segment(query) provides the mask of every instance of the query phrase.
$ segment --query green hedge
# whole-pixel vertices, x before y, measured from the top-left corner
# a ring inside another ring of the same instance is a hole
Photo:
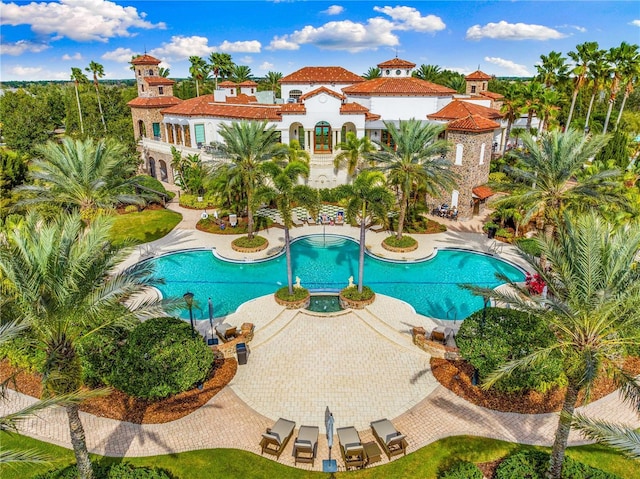
[[[301,287],[293,287],[293,295],[289,295],[288,286],[284,286],[286,287],[281,288],[276,291],[275,296],[281,300],[286,301],[296,301],[301,300],[305,298],[309,295],[309,290],[305,288]]]
[[[537,349],[551,345],[555,340],[552,331],[537,317],[517,310],[500,308],[487,308],[486,311],[480,310],[464,320],[456,337],[456,342],[463,358],[469,362],[477,369],[481,380],[500,366],[513,359],[524,357]],[[562,384],[563,376],[560,358],[553,354],[548,357],[544,365],[530,370],[516,370],[509,376],[497,382],[494,387],[499,391],[512,392],[531,389],[543,392],[556,385]]]
[[[550,460],[550,454],[545,452],[533,450],[529,450],[514,454],[506,458],[498,467],[495,474],[495,479],[545,479]],[[562,471],[562,479],[621,479],[617,475],[603,471],[581,463],[565,456]]]
[[[440,479],[483,479],[483,474],[481,470],[474,464],[470,462],[464,461],[460,461],[453,466],[439,474],[438,477]]]
[[[162,317],[148,320],[136,327],[130,334],[126,342],[117,352],[114,366],[109,379],[110,384],[132,396],[148,399],[159,399],[188,390],[206,379],[214,361],[214,354],[206,345],[199,333],[192,338],[190,326],[187,322],[171,317]]]
[[[148,175],[137,175],[134,180],[137,184],[143,187],[166,194],[168,196],[167,200],[173,199],[176,193],[167,191],[163,184],[158,180]],[[153,201],[162,202],[161,198],[157,197]],[[143,194],[152,194],[149,192],[144,190]]]
[[[136,467],[128,463],[120,463],[108,465],[93,464],[94,475],[94,479],[179,479],[168,471],[160,468]],[[45,473],[34,476],[34,479],[76,479],[79,477],[76,464],[57,470],[49,471]]]
[[[268,240],[264,237],[255,234],[253,238],[249,238],[248,236],[243,236],[235,239],[232,243],[236,246],[243,248],[256,248],[264,245]]]
[[[196,195],[186,194],[183,193],[179,199],[179,205],[183,207],[197,209],[213,208],[216,207],[216,202],[214,198],[206,195],[202,197],[204,201],[198,201],[199,196]]]
[[[363,286],[362,293],[358,292],[358,287],[355,285],[350,287],[345,288],[340,292],[346,298],[355,301],[362,301],[370,299],[374,296],[374,292],[371,288],[367,286]]]
[[[409,236],[404,235],[398,240],[396,236],[389,236],[382,241],[387,245],[394,248],[404,248],[413,247],[417,242],[416,238]]]
[[[521,238],[516,240],[516,244],[524,253],[529,254],[533,256],[539,257],[541,253],[540,245],[538,240],[534,238]]]

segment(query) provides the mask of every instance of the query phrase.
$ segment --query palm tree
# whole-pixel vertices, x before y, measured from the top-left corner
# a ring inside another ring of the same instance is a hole
[[[523,220],[525,224],[534,217],[542,219],[548,239],[554,236],[556,219],[562,214],[567,207],[586,207],[605,201],[613,201],[617,199],[611,196],[610,190],[615,184],[613,180],[620,172],[608,170],[590,176],[581,181],[574,181],[577,174],[589,160],[603,147],[607,139],[604,135],[586,137],[576,130],[570,129],[565,132],[555,130],[543,133],[537,141],[530,133],[523,136],[524,148],[516,152],[520,165],[506,170],[520,187],[514,194],[496,202],[497,207],[505,202],[522,206],[525,212]]]
[[[209,63],[212,73],[213,71],[215,82],[215,88],[217,91],[218,79],[219,77],[226,78],[230,75],[233,68],[235,66],[233,62],[230,54],[217,52],[212,52],[209,57]]]
[[[566,65],[566,59],[560,52],[552,51],[548,55],[540,55],[541,63],[536,66],[538,74],[535,78],[548,88],[552,88],[563,79],[566,77],[568,70],[568,65]]]
[[[538,129],[541,132],[548,130],[551,120],[555,118],[559,112],[560,108],[557,106],[560,102],[561,97],[557,90],[549,89],[544,89],[538,100],[538,112],[542,118],[541,122]]]
[[[585,123],[585,132],[589,132],[589,123],[595,99],[605,87],[606,81],[609,77],[612,71],[609,63],[606,58],[606,50],[599,50],[594,53],[588,68],[588,78],[591,85],[592,91]]]
[[[540,104],[540,100],[543,90],[542,85],[536,81],[532,81],[527,84],[525,88],[521,90],[522,110],[527,113],[526,131],[530,131],[534,114],[538,111]]]
[[[224,150],[232,162],[230,170],[238,170],[240,175],[247,202],[247,225],[249,238],[254,238],[254,225],[253,212],[256,189],[262,184],[263,173],[260,167],[261,164],[274,158],[283,155],[282,146],[278,141],[279,135],[273,124],[267,128],[267,121],[258,122],[242,120],[228,124],[221,124],[219,132],[225,143]]]
[[[418,69],[413,72],[413,76],[420,79],[431,82],[436,82],[441,74],[441,68],[437,65],[431,65],[422,64]]]
[[[393,122],[385,121],[385,126],[395,145],[395,149],[385,144],[380,144],[381,150],[371,154],[371,160],[377,163],[379,170],[386,173],[389,183],[397,187],[400,192],[400,210],[396,238],[401,239],[408,203],[412,190],[418,185],[424,189],[426,193],[434,197],[439,197],[443,189],[449,191],[455,186],[457,176],[451,169],[451,163],[443,157],[448,149],[448,143],[438,138],[444,127],[436,124],[423,124],[420,120],[412,119],[407,121],[401,120],[397,128]]]
[[[345,186],[343,192],[348,200],[347,211],[347,217],[351,219],[360,217],[359,257],[358,280],[358,292],[362,293],[364,282],[364,268],[365,240],[367,224],[367,218],[380,218],[386,221],[388,212],[392,207],[394,200],[393,194],[387,188],[385,184],[385,177],[380,171],[374,171],[368,170],[360,172],[353,183]]]
[[[610,88],[609,103],[604,126],[602,131],[606,134],[613,106],[620,88],[620,84],[626,71],[628,65],[633,64],[635,58],[637,58],[638,52],[637,53],[638,46],[622,42],[620,46],[611,48],[607,54],[607,58],[611,65],[615,66],[613,70],[613,76]]]
[[[191,65],[189,69],[190,76],[194,79],[196,87],[196,96],[199,97],[199,82],[207,78],[208,74],[208,65],[201,57],[197,56],[190,56],[189,59]]]
[[[250,67],[245,65],[234,65],[231,72],[231,78],[233,82],[237,83],[241,83],[245,81],[251,80],[252,75]]]
[[[367,136],[363,136],[362,138],[358,138],[354,132],[347,132],[346,137],[346,141],[340,142],[336,147],[341,151],[334,157],[334,168],[338,169],[346,165],[347,169],[347,173],[349,177],[353,177],[357,171],[362,170],[362,160],[370,153],[376,150],[375,146],[371,142]]]
[[[640,53],[638,53],[638,45],[630,45],[627,52],[623,57],[624,58],[621,70],[621,80],[625,83],[624,94],[615,126],[617,128],[621,119],[626,102],[630,94],[632,93],[634,84],[636,83],[640,75]]]
[[[93,76],[93,80],[94,86],[96,93],[101,119],[105,133],[108,131],[106,125],[100,97],[99,89],[99,85],[98,78],[102,78],[105,74],[103,65],[93,61],[91,61],[88,67],[85,68],[85,71],[92,72]]]
[[[65,214],[48,223],[31,211],[26,217],[23,226],[6,232],[5,245],[0,251],[0,273],[5,280],[4,286],[20,319],[30,325],[29,334],[37,348],[44,351],[43,389],[45,396],[57,397],[75,393],[82,385],[82,368],[77,348],[80,341],[89,334],[116,324],[135,324],[134,312],[121,304],[145,288],[159,283],[153,276],[153,265],[146,261],[118,271],[117,267],[128,255],[130,251],[114,249],[108,237],[112,226],[111,218],[99,217],[87,228],[78,213]],[[64,405],[68,417],[71,439],[80,477],[84,479],[92,478],[93,472],[86,445],[85,435],[77,402]],[[137,303],[135,314],[160,314],[155,299]]]
[[[466,90],[466,81],[463,75],[459,74],[449,74],[443,82],[445,86],[454,90],[458,93],[464,94]]]
[[[520,96],[522,87],[520,83],[509,83],[504,95],[503,104],[501,108],[501,112],[507,121],[507,126],[505,132],[502,148],[502,155],[504,156],[511,133],[512,125],[519,117],[519,113],[521,106]]]
[[[377,67],[370,67],[365,74],[361,76],[367,80],[371,80],[373,79],[380,78],[382,75],[382,71]]]
[[[164,78],[168,78],[170,74],[170,68],[160,67],[159,66],[158,74],[159,76]]]
[[[317,209],[319,203],[318,190],[312,188],[305,185],[296,184],[299,178],[307,178],[309,174],[309,167],[306,163],[299,161],[291,161],[283,169],[274,160],[261,165],[264,171],[270,179],[270,184],[260,188],[256,195],[268,201],[274,201],[284,223],[284,230],[288,288],[289,294],[293,294],[293,276],[291,263],[290,240],[290,230],[293,226],[292,212],[293,208],[292,203],[294,202],[312,211]]]
[[[574,413],[572,427],[580,432],[587,438],[608,446],[616,450],[633,459],[640,459],[640,433],[631,427],[612,423],[602,420],[595,420],[579,413]],[[628,390],[622,390],[623,395]],[[624,398],[629,398],[626,394]]]
[[[276,97],[280,97],[280,81],[283,77],[283,74],[280,72],[276,72],[270,71],[266,73],[265,82],[270,90],[275,91]]]
[[[93,139],[77,140],[65,137],[60,144],[51,141],[36,148],[42,157],[32,161],[30,165],[30,177],[36,181],[32,184],[20,186],[17,190],[28,193],[27,197],[20,201],[24,204],[53,203],[68,207],[77,207],[85,215],[99,208],[110,208],[120,203],[129,204],[139,204],[143,202],[141,197],[131,193],[134,187],[133,178],[136,168],[127,158],[124,146],[112,139],[101,140],[96,144]]]
[[[290,140],[289,146],[283,145],[283,150],[286,149],[284,154],[285,158],[288,162],[299,161],[306,163],[308,165],[310,161],[310,154],[306,150],[302,149],[298,140]]]
[[[579,92],[585,84],[587,77],[589,64],[597,55],[599,50],[599,46],[597,42],[586,42],[576,46],[576,52],[569,52],[568,55],[576,64],[572,72],[574,75],[574,88],[572,96],[572,100],[566,124],[569,128],[572,119],[576,101]]]
[[[76,67],[71,67],[71,78],[74,82],[74,85],[79,118],[81,133],[84,134],[84,130],[83,119],[80,100],[79,95],[79,83],[88,83],[88,78],[83,74],[81,69]]]
[[[595,381],[605,375],[610,378],[624,391],[635,409],[640,408],[640,386],[632,374],[622,369],[621,360],[630,346],[637,345],[640,340],[640,270],[634,267],[640,245],[640,230],[639,226],[613,227],[592,213],[584,216],[574,217],[566,214],[555,237],[538,236],[537,240],[548,261],[549,269],[530,258],[531,267],[541,276],[548,288],[547,298],[533,296],[526,288],[514,286],[518,294],[483,291],[500,301],[540,317],[554,334],[556,342],[527,356],[505,364],[487,378],[485,387],[489,387],[515,370],[542,366],[550,355],[560,356],[567,386],[553,446],[547,477],[557,479],[561,477],[566,447],[579,394],[583,393],[588,400]]]

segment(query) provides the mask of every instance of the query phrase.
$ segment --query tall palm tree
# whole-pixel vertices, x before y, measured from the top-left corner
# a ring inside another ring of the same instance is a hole
[[[566,77],[569,68],[565,61],[567,60],[560,52],[552,51],[547,55],[540,55],[541,61],[536,67],[538,74],[535,78],[544,84],[546,88],[552,88]]]
[[[251,80],[252,76],[251,70],[249,66],[243,65],[234,65],[231,72],[231,78],[233,82],[237,83],[241,83],[245,81]]]
[[[431,82],[436,82],[438,79],[442,71],[438,65],[426,64],[422,64],[418,69],[414,70],[413,76],[420,79]]]
[[[574,86],[571,104],[566,124],[569,128],[572,119],[576,101],[578,94],[585,84],[587,78],[589,63],[596,57],[599,50],[599,46],[597,42],[586,42],[576,46],[576,52],[572,51],[568,53],[569,57],[575,62],[575,66],[572,71],[574,78]]]
[[[540,132],[544,131],[549,129],[550,122],[559,114],[560,107],[557,106],[560,102],[561,97],[557,90],[549,89],[544,89],[538,100],[538,113],[542,118],[538,128]]]
[[[603,131],[606,134],[613,106],[615,102],[620,89],[620,85],[628,68],[627,65],[633,64],[634,60],[638,55],[638,46],[622,42],[619,47],[612,47],[607,54],[607,58],[610,64],[614,66],[613,71],[613,77],[610,86],[609,102]]]
[[[262,187],[257,191],[257,196],[269,201],[274,201],[284,223],[285,250],[287,269],[287,278],[289,294],[293,294],[293,276],[291,263],[290,240],[290,230],[293,226],[293,220],[292,215],[294,202],[312,211],[317,210],[319,203],[318,190],[305,185],[296,184],[299,178],[307,178],[309,174],[309,167],[305,162],[295,161],[290,162],[283,168],[274,161],[263,163],[262,168],[270,179],[269,184]]]
[[[51,141],[36,148],[42,157],[32,161],[29,168],[31,179],[38,180],[31,184],[21,186],[16,190],[28,193],[27,197],[21,200],[22,204],[54,203],[67,207],[77,207],[84,214],[99,208],[110,208],[120,203],[129,204],[142,204],[142,198],[132,193],[134,187],[133,178],[136,168],[125,155],[126,150],[124,146],[112,139],[101,140],[96,143],[93,139],[77,140],[65,137],[60,144]]]
[[[83,74],[81,69],[76,67],[71,67],[71,79],[74,83],[75,92],[80,124],[81,133],[84,134],[84,130],[83,119],[80,100],[79,95],[79,85],[82,83],[88,83],[88,78]]]
[[[341,151],[334,157],[334,168],[338,169],[346,165],[348,177],[353,177],[357,171],[362,170],[362,162],[368,154],[376,150],[375,146],[371,142],[367,136],[363,136],[362,138],[358,138],[354,132],[347,132],[345,141],[340,142],[336,147]]]
[[[558,355],[561,359],[567,386],[552,449],[547,477],[557,479],[561,478],[566,446],[579,393],[583,393],[588,400],[595,381],[604,375],[610,378],[623,390],[635,409],[640,408],[640,385],[631,374],[623,369],[621,360],[630,346],[637,345],[640,339],[640,270],[635,266],[640,245],[640,230],[639,226],[614,227],[592,213],[584,216],[565,215],[555,237],[538,236],[537,240],[551,268],[542,267],[536,260],[530,260],[531,266],[543,279],[548,288],[547,298],[531,296],[526,287],[516,287],[518,294],[483,291],[500,301],[540,317],[554,334],[556,341],[549,346],[538,350],[529,355],[505,364],[487,378],[485,386],[489,387],[515,370],[542,366],[550,354]]]
[[[247,204],[247,226],[249,239],[254,237],[254,224],[253,213],[255,205],[255,191],[262,183],[264,175],[260,165],[284,154],[282,146],[278,141],[279,135],[273,124],[267,128],[267,121],[258,122],[244,120],[227,124],[221,124],[219,132],[225,143],[224,150],[232,162],[230,170],[238,170],[246,196]]]
[[[107,132],[107,128],[101,103],[98,78],[104,77],[104,69],[103,65],[93,61],[91,61],[88,67],[85,68],[85,70],[93,74],[93,82],[96,93],[101,119],[105,133]]]
[[[553,237],[557,219],[567,207],[579,208],[605,201],[615,201],[610,190],[616,184],[614,180],[619,173],[618,171],[604,171],[586,178],[582,181],[574,181],[577,174],[590,159],[594,157],[606,142],[606,136],[585,136],[576,130],[570,129],[565,132],[555,130],[543,133],[537,141],[530,133],[523,136],[524,148],[516,153],[520,161],[518,166],[506,169],[508,173],[520,187],[513,195],[496,202],[497,207],[503,203],[518,204],[524,208],[524,224],[534,217],[542,219],[547,238]]]
[[[407,121],[401,120],[398,127],[392,122],[384,121],[385,126],[395,145],[395,149],[385,144],[380,144],[381,150],[371,154],[371,160],[375,162],[379,170],[386,173],[389,183],[397,187],[400,193],[399,203],[400,209],[396,237],[401,240],[408,203],[412,191],[418,184],[430,196],[439,197],[442,190],[450,191],[455,186],[457,175],[452,171],[450,162],[444,158],[449,146],[447,142],[438,138],[444,128],[440,125],[428,123],[424,124],[419,120],[413,119]]]
[[[280,85],[280,81],[283,77],[283,74],[280,72],[276,72],[270,71],[266,73],[265,82],[270,90],[274,91],[277,97],[280,97],[280,92],[281,90]]]
[[[366,170],[359,173],[353,183],[345,186],[343,191],[348,201],[347,208],[347,217],[351,219],[360,218],[359,255],[358,282],[358,292],[362,293],[364,282],[364,263],[366,230],[368,217],[372,219],[377,218],[387,221],[387,214],[393,205],[394,199],[393,195],[386,186],[385,181],[385,176],[379,171]]]
[[[305,150],[301,148],[299,141],[294,139],[289,141],[289,146],[283,145],[283,150],[286,150],[284,154],[285,159],[289,162],[300,161],[309,164],[310,160],[310,154]]]
[[[533,116],[537,113],[540,105],[540,98],[543,92],[542,84],[534,80],[528,83],[521,91],[522,111],[527,113],[527,120],[526,127],[527,131],[531,130]]]
[[[522,85],[519,83],[509,83],[504,94],[503,104],[501,108],[501,112],[507,121],[507,126],[501,147],[503,156],[506,152],[506,150],[509,140],[513,124],[519,117],[519,113],[521,106],[521,95]]]
[[[623,64],[621,70],[621,79],[624,84],[624,93],[618,116],[616,121],[615,128],[617,128],[621,119],[626,102],[640,76],[640,54],[638,51],[638,45],[630,45],[624,57]]]
[[[36,347],[44,351],[43,388],[46,396],[56,397],[75,393],[82,385],[82,368],[77,349],[80,341],[89,334],[115,324],[135,324],[134,311],[123,307],[122,303],[149,286],[159,284],[153,276],[153,264],[140,263],[119,272],[116,267],[128,256],[129,251],[113,248],[108,237],[113,223],[109,218],[99,217],[87,228],[79,214],[63,215],[50,222],[44,222],[36,213],[28,213],[22,227],[7,231],[5,239],[6,243],[0,251],[0,272],[5,280],[3,285],[21,319],[30,325],[29,333]],[[86,445],[85,434],[76,402],[64,406],[68,418],[71,438],[80,477],[86,479],[94,477]],[[136,313],[160,314],[155,299],[137,303]]]
[[[218,78],[228,78],[234,66],[231,55],[226,53],[216,52],[212,52],[209,57],[209,63],[212,73],[213,71],[215,82],[215,88],[217,91]]]
[[[189,59],[191,65],[189,69],[190,76],[194,79],[196,87],[196,96],[199,97],[199,82],[200,82],[207,78],[209,72],[207,63],[201,57],[197,56],[190,56]]]
[[[380,78],[382,75],[382,71],[377,67],[371,67],[367,70],[368,71],[361,76],[367,80],[371,80],[373,79]]]
[[[588,78],[592,91],[585,123],[585,131],[589,132],[589,123],[595,99],[605,88],[606,82],[612,72],[611,67],[606,58],[606,50],[599,50],[594,53],[588,68]]]

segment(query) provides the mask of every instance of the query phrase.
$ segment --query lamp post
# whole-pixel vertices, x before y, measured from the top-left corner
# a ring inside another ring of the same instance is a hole
[[[190,323],[191,325],[192,338],[195,337],[195,333],[193,317],[192,309],[193,303],[194,294],[190,292],[188,292],[183,295],[183,298],[185,301],[189,310]]]

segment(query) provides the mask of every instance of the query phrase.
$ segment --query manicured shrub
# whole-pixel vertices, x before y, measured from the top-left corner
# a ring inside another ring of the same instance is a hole
[[[158,180],[148,175],[139,175],[135,177],[135,183],[145,188],[166,194],[168,196],[167,200],[171,199],[175,196],[174,192],[167,191],[163,184]],[[152,197],[151,201],[162,202],[161,197]],[[144,191],[144,195],[152,195],[152,193],[148,191]]]
[[[179,201],[180,206],[188,208],[197,209],[214,208],[216,205],[216,200],[212,197],[206,196],[202,196],[203,201],[198,201],[199,196],[185,193],[180,196]]]
[[[483,475],[481,470],[474,464],[470,462],[464,461],[460,461],[445,471],[441,472],[438,476],[439,479],[483,479]]]
[[[267,243],[267,239],[261,236],[255,235],[252,239],[247,236],[243,236],[238,238],[233,241],[233,245],[244,248],[256,248],[262,246]]]
[[[418,242],[414,238],[409,236],[404,235],[398,240],[396,236],[389,236],[382,241],[388,246],[395,248],[406,248],[414,246]]]
[[[193,339],[189,323],[170,317],[153,318],[141,324],[131,332],[124,345],[118,350],[114,367],[110,376],[110,384],[132,396],[148,399],[159,399],[182,392],[205,380],[213,364],[214,354],[205,344],[198,333]]]
[[[553,334],[543,321],[532,315],[512,309],[495,308],[478,311],[465,319],[456,337],[456,342],[463,358],[469,362],[477,369],[481,380],[500,366],[511,360],[521,358],[540,348],[548,346],[555,341]],[[552,354],[547,359],[544,365],[527,370],[516,370],[509,376],[497,382],[494,387],[500,391],[511,392],[523,390],[533,390],[544,392],[556,385],[562,384],[563,378],[561,363],[558,357]]]
[[[354,285],[350,287],[344,288],[341,292],[342,296],[350,300],[357,301],[362,301],[370,299],[374,296],[374,292],[371,288],[367,286],[363,286],[362,292],[358,292],[358,287]]]
[[[516,241],[516,245],[525,253],[534,256],[539,257],[541,253],[540,245],[537,239],[533,238],[521,238]]]
[[[119,463],[109,465],[93,464],[94,474],[94,479],[178,479],[173,474],[161,468],[135,467],[128,463]],[[36,475],[33,479],[78,479],[77,465],[71,465],[63,468]]]
[[[42,349],[34,347],[34,344],[29,332],[25,331],[23,334],[5,343],[0,346],[0,359],[7,359],[12,366],[31,372],[42,373],[45,360],[45,353]],[[8,305],[3,308],[11,307]]]
[[[117,357],[118,351],[125,342],[130,332],[128,329],[118,327],[101,330],[93,334],[86,336],[81,342],[78,349],[82,363],[82,376],[84,384],[91,387],[98,387],[107,384],[112,373]]]
[[[278,289],[275,294],[278,299],[291,302],[294,301],[298,301],[303,299],[309,296],[309,290],[305,288],[301,287],[293,287],[293,295],[289,295],[288,286]]]
[[[495,474],[495,479],[544,479],[550,460],[550,454],[545,452],[533,450],[529,450],[514,454],[506,458],[498,467]],[[620,479],[620,477],[614,474],[606,472],[578,462],[566,456],[563,464],[562,479]]]

